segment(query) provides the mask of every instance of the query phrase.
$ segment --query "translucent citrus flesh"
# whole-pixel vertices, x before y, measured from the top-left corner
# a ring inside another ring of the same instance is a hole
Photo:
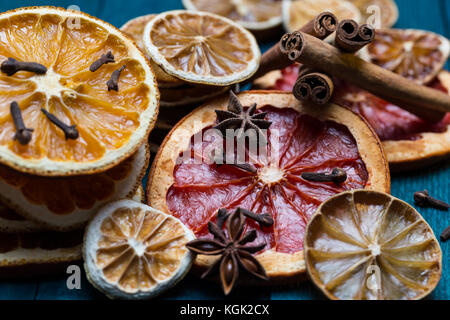
[[[211,16],[203,16],[193,13],[185,13],[173,15],[167,15],[165,19],[158,20],[153,27],[150,33],[150,38],[152,43],[172,66],[178,70],[199,75],[224,76],[245,70],[254,56],[249,39],[240,29],[224,21]]]
[[[190,0],[197,10],[214,13],[237,21],[254,22],[264,22],[281,15],[281,1],[275,0],[231,0],[227,1],[221,0],[212,1],[206,0]]]
[[[349,9],[350,4],[346,1],[338,0],[296,0],[291,2],[289,9],[289,17],[288,26],[291,31],[298,30],[313,19],[319,14],[326,11],[332,12],[337,17],[339,21],[345,19],[350,19],[359,20],[358,10],[353,10]]]
[[[103,273],[108,282],[115,284],[122,290],[130,293],[149,290],[160,282],[170,278],[179,267],[181,260],[186,254],[187,250],[184,245],[188,241],[184,230],[180,223],[172,218],[150,211],[146,211],[140,208],[119,208],[103,220],[100,228],[101,236],[98,242],[97,256],[97,266]]]
[[[107,151],[116,149],[127,143],[131,135],[139,126],[139,114],[147,107],[149,88],[144,82],[146,73],[138,61],[129,58],[128,48],[123,40],[109,33],[99,25],[84,19],[80,19],[80,28],[70,28],[70,22],[54,14],[29,14],[14,15],[7,19],[0,20],[0,62],[10,57],[23,61],[41,63],[49,69],[45,75],[36,75],[32,73],[21,71],[10,77],[5,74],[0,74],[0,145],[6,146],[18,156],[29,159],[37,159],[48,158],[55,161],[66,161],[85,162],[100,159]],[[17,101],[22,111],[25,127],[34,129],[32,141],[28,144],[22,145],[14,139],[15,127],[10,112],[11,101]],[[66,140],[63,131],[50,122],[42,112],[41,107],[51,112],[67,125],[76,125],[80,135],[77,140]],[[108,92],[106,82],[110,79],[112,72],[125,64],[127,68],[122,72],[119,82],[119,92]],[[89,72],[90,65],[108,51],[113,53],[116,63],[105,65],[95,72]]]
[[[421,83],[432,73],[436,74],[442,68],[443,60],[447,59],[443,54],[440,49],[442,42],[438,36],[432,33],[384,30],[377,30],[375,40],[367,47],[372,62],[401,75],[404,77]]]
[[[380,15],[381,19],[381,27],[391,27],[393,21],[393,17],[397,15],[395,4],[392,0],[347,0],[356,6],[361,12],[364,23],[369,23],[372,16],[373,18],[377,11],[374,10],[379,10]],[[378,7],[371,7],[376,6]]]
[[[41,232],[25,234],[14,234],[0,233],[0,254],[4,254],[10,252],[21,249],[35,249],[54,250],[62,248],[70,248],[82,244],[84,230],[77,230],[79,231],[63,232]]]
[[[6,183],[19,189],[23,196],[32,204],[46,206],[51,213],[63,215],[72,213],[76,209],[91,209],[97,201],[105,200],[115,192],[116,182],[127,178],[132,169],[134,155],[117,166],[102,173],[91,175],[64,177],[42,177],[23,173],[14,170],[4,165],[0,165],[0,178]]]
[[[450,123],[450,114],[446,115],[440,123],[431,123],[417,117],[401,108],[376,97],[368,92],[351,85],[340,82],[336,84],[336,89],[333,98],[336,103],[350,107],[354,111],[363,116],[375,130],[381,141],[402,140],[414,140],[420,138],[420,133],[431,132],[439,133],[447,131],[447,127]],[[291,91],[298,76],[298,65],[293,65],[281,70],[282,76],[278,78],[273,86],[267,89]],[[443,86],[438,78],[437,78],[428,85],[428,86],[447,93],[447,89]]]
[[[338,299],[414,299],[428,293],[439,281],[441,269],[440,261],[441,257],[439,245],[429,226],[412,207],[390,196],[371,192],[358,191],[336,197],[325,203],[318,215],[313,218],[308,228],[305,244],[307,267],[315,282],[327,293]]]
[[[269,132],[269,153],[267,158],[253,159],[258,173],[253,174],[230,165],[217,166],[207,159],[207,155],[215,146],[224,144],[223,139],[206,139],[201,143],[196,139],[191,140],[190,153],[197,156],[188,160],[180,159],[173,172],[175,182],[169,189],[166,196],[167,205],[171,213],[179,219],[199,236],[207,236],[207,222],[216,219],[217,209],[224,208],[231,210],[240,207],[259,213],[270,213],[276,221],[272,228],[261,228],[253,221],[248,221],[247,227],[255,228],[259,234],[255,243],[266,242],[266,249],[272,248],[278,252],[293,253],[302,250],[304,233],[307,222],[318,206],[329,197],[346,190],[365,187],[368,180],[368,173],[364,164],[360,157],[356,143],[353,137],[345,126],[329,121],[322,122],[308,115],[302,115],[290,108],[280,109],[270,106],[265,106],[258,111],[268,113],[265,119],[272,122]],[[301,172],[329,172],[336,167],[341,167],[348,173],[348,180],[342,184],[309,182],[301,178]],[[279,152],[273,151],[279,140],[281,146]],[[197,159],[202,159],[203,154],[203,163],[199,164]]]

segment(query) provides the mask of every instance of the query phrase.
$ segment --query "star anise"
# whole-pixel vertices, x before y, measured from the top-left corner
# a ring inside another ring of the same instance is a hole
[[[218,267],[220,271],[220,278],[225,295],[228,295],[236,285],[239,277],[239,269],[242,268],[252,275],[264,280],[268,279],[265,271],[263,267],[251,254],[262,250],[266,244],[264,243],[257,245],[251,246],[247,244],[255,240],[257,236],[256,230],[251,230],[244,235],[245,217],[239,208],[231,215],[227,214],[226,209],[220,209],[218,213],[218,224],[208,222],[208,229],[215,239],[201,238],[187,243],[186,247],[194,253],[206,255],[221,255],[202,276],[202,279],[212,274]],[[226,234],[221,227],[226,220]]]
[[[264,119],[267,113],[264,112],[255,114],[256,110],[256,103],[252,104],[246,111],[233,91],[230,91],[230,95],[228,107],[226,111],[222,110],[215,110],[219,123],[213,128],[220,130],[223,136],[226,137],[226,129],[240,130],[237,135],[238,138],[246,133],[250,129],[255,130],[248,136],[251,137],[254,133],[257,139],[266,143],[266,138],[262,130],[268,129],[272,123]]]

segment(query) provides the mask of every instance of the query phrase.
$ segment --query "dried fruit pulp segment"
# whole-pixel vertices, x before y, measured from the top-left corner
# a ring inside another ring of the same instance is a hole
[[[449,113],[440,123],[429,123],[406,111],[398,107],[376,97],[367,92],[353,86],[348,86],[342,83],[337,88],[334,99],[339,104],[346,105],[352,108],[352,110],[362,115],[372,126],[382,141],[394,140],[413,140],[420,137],[420,133],[429,132],[445,132],[450,122],[450,117]],[[287,91],[291,91],[298,75],[298,66],[294,65],[281,70],[282,77],[277,79],[272,89]],[[436,78],[429,86],[445,92],[448,92]],[[349,93],[354,99],[353,103],[343,97]]]
[[[274,227],[261,229],[256,223],[250,221],[248,225],[258,230],[258,236],[254,243],[267,242],[267,248],[274,248],[277,252],[292,253],[302,250],[305,225],[320,203],[331,196],[346,190],[364,188],[368,179],[368,173],[360,157],[355,140],[346,127],[331,121],[322,122],[308,115],[302,115],[290,108],[280,109],[270,106],[261,107],[258,112],[269,112],[265,119],[272,122],[269,132],[269,151],[276,141],[271,131],[278,130],[281,149],[278,155],[269,153],[268,160],[264,162],[259,161],[255,165],[258,169],[257,174],[252,174],[227,165],[221,166],[206,163],[198,164],[191,162],[178,164],[174,170],[175,182],[168,191],[166,199],[169,210],[199,236],[207,235],[207,222],[214,219],[217,209],[224,207],[230,210],[240,207],[260,213],[270,213],[275,219]],[[330,171],[335,167],[342,167],[348,174],[348,180],[341,185],[304,181],[300,176],[302,172],[317,172]],[[195,153],[201,155],[209,147],[222,141],[211,139],[200,144],[192,142],[190,148]]]
[[[121,39],[91,21],[80,19],[81,29],[68,27],[67,19],[53,14],[40,14],[27,13],[0,20],[0,62],[12,57],[22,61],[33,61],[45,65],[48,69],[47,75],[37,76],[28,72],[19,72],[11,77],[0,74],[0,145],[6,146],[14,153],[24,158],[39,159],[47,157],[52,160],[63,161],[91,161],[101,158],[107,150],[119,148],[128,142],[129,138],[139,125],[139,115],[148,105],[149,88],[145,83],[145,71],[137,61],[128,58],[128,47]],[[35,130],[32,141],[26,146],[21,145],[12,139],[15,129],[9,111],[9,106],[12,101],[17,101],[20,105],[26,126]],[[81,136],[76,140],[66,140],[63,132],[48,121],[40,109],[45,109],[54,114],[65,123],[77,125]],[[117,63],[105,65],[93,74],[88,67],[106,51],[112,51]],[[121,74],[119,92],[108,92],[106,85],[113,71],[123,64],[128,66]]]

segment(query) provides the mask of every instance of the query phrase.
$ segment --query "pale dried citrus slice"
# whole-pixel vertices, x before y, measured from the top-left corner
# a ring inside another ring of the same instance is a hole
[[[214,14],[203,12],[177,10],[160,14],[148,23],[144,32],[144,43],[147,51],[154,61],[168,73],[185,81],[222,86],[240,82],[252,76],[256,71],[259,65],[260,53],[258,45],[253,35],[238,24],[229,19]]]
[[[406,203],[387,194],[364,190],[357,190],[343,193],[329,199],[321,205],[307,226],[305,238],[305,259],[308,273],[315,284],[331,299],[364,299],[377,300],[420,299],[426,296],[436,287],[442,273],[442,254],[439,244],[430,227],[417,211]]]
[[[0,62],[13,58],[20,61],[40,63],[47,68],[47,73],[38,75],[30,72],[20,71],[10,77],[5,73],[0,73],[0,162],[23,172],[41,175],[71,175],[93,173],[107,170],[133,154],[145,140],[156,119],[159,95],[153,73],[144,55],[129,38],[113,26],[81,12],[47,7],[33,7],[10,11],[0,14]],[[16,130],[10,111],[10,106],[13,101],[17,102],[21,110],[25,126],[33,130],[31,142],[23,145],[14,139]],[[75,125],[80,136],[75,139],[66,139],[64,131],[51,122],[41,109],[54,114],[64,126]],[[108,51],[114,56],[115,62],[103,65],[95,72],[90,72],[90,66]],[[107,83],[113,72],[125,65],[118,82],[119,91],[108,91]]]
[[[384,29],[382,30],[377,30],[375,38],[373,42],[367,46],[365,51],[368,55],[368,59],[372,62],[416,82],[423,84],[427,83],[434,79],[447,61],[450,51],[450,41],[444,37],[434,33],[426,31],[409,29],[405,30],[397,29]]]
[[[123,25],[120,29],[122,31],[132,38],[135,41],[139,48],[145,51],[143,40],[143,36],[145,28],[148,22],[152,20],[157,14],[150,14],[135,18],[129,21]],[[168,74],[152,61],[150,55],[146,57],[150,60],[152,68],[155,74],[159,87],[162,88],[176,87],[184,84],[185,82],[179,79]]]
[[[251,31],[263,30],[272,28],[280,25],[282,21],[281,14],[281,1],[277,0],[196,0],[181,0],[186,9],[210,12],[216,14],[232,19]]]
[[[0,278],[7,279],[14,277],[27,277],[41,275],[47,275],[57,273],[64,273],[68,264],[82,259],[82,254],[81,250],[82,246],[83,234],[83,230],[79,230],[64,233],[44,231],[21,234],[13,234],[0,232]]]
[[[126,200],[111,203],[102,208],[90,223],[86,231],[83,252],[87,277],[94,286],[111,298],[134,299],[142,299],[154,297],[173,286],[185,276],[191,267],[193,256],[184,245],[195,238],[192,232],[177,219],[145,205]]]
[[[285,0],[283,1],[282,10],[283,22],[285,29],[289,32],[295,31],[299,29],[316,17],[319,14],[326,11],[331,12],[340,20],[347,19],[352,19],[359,23],[361,20],[361,14],[358,8],[348,1],[340,0]]]
[[[360,11],[362,15],[362,22],[370,24],[377,28],[388,28],[393,26],[397,22],[399,15],[398,8],[394,0],[347,0],[356,6]],[[379,19],[379,22],[376,21]]]
[[[281,283],[298,280],[304,276],[305,268],[303,257],[303,237],[307,221],[322,201],[345,190],[365,188],[389,193],[390,187],[389,172],[381,144],[372,129],[356,114],[345,108],[332,104],[320,108],[299,102],[290,92],[250,91],[238,94],[238,98],[243,106],[257,105],[256,113],[267,112],[265,119],[272,122],[268,130],[267,156],[251,160],[256,170],[250,172],[225,164],[220,166],[212,162],[209,157],[211,150],[226,143],[223,138],[206,134],[208,130],[217,123],[215,110],[227,110],[228,98],[218,98],[208,102],[181,120],[167,136],[154,159],[147,186],[147,202],[154,208],[171,214],[178,218],[200,237],[208,235],[208,222],[216,220],[218,209],[224,208],[231,212],[240,207],[258,213],[269,213],[275,221],[273,227],[262,228],[254,221],[247,221],[246,228],[257,229],[257,244],[266,243],[265,250],[255,256],[265,269],[272,283]],[[304,172],[330,172],[337,166],[347,172],[348,178],[343,184],[310,182],[302,178]],[[216,260],[210,257],[198,256],[195,265],[204,270]]]
[[[114,167],[104,172],[91,175],[87,175],[67,177],[44,177],[21,173],[4,165],[0,165],[0,198],[3,203],[21,215],[29,219],[43,224],[48,228],[56,230],[65,230],[78,228],[87,222],[99,208],[107,202],[133,196],[139,185],[148,165],[149,157],[148,145],[144,144],[133,156]]]

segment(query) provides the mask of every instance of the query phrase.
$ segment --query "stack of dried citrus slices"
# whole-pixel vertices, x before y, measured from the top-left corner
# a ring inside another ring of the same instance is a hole
[[[103,204],[113,200],[133,197],[138,190],[149,159],[147,137],[157,117],[159,95],[154,75],[144,55],[132,41],[111,25],[81,12],[49,7],[33,7],[0,13],[0,194],[1,210],[0,227],[2,242],[0,253],[0,270],[23,269],[30,265],[55,264],[81,258],[81,236],[80,230]]]
[[[402,171],[420,168],[446,158],[450,155],[450,118],[448,114],[438,123],[430,123],[357,87],[339,82],[334,98],[335,103],[347,106],[364,117],[375,130],[382,142],[392,170],[397,171]],[[361,56],[372,62],[399,74],[416,82],[450,94],[450,76],[448,72],[442,69],[449,56],[450,48],[448,39],[434,33],[418,30],[385,29],[378,30],[374,42],[361,51]],[[293,65],[285,69],[272,72],[254,81],[254,86],[258,88],[291,91],[298,76],[298,65]]]

